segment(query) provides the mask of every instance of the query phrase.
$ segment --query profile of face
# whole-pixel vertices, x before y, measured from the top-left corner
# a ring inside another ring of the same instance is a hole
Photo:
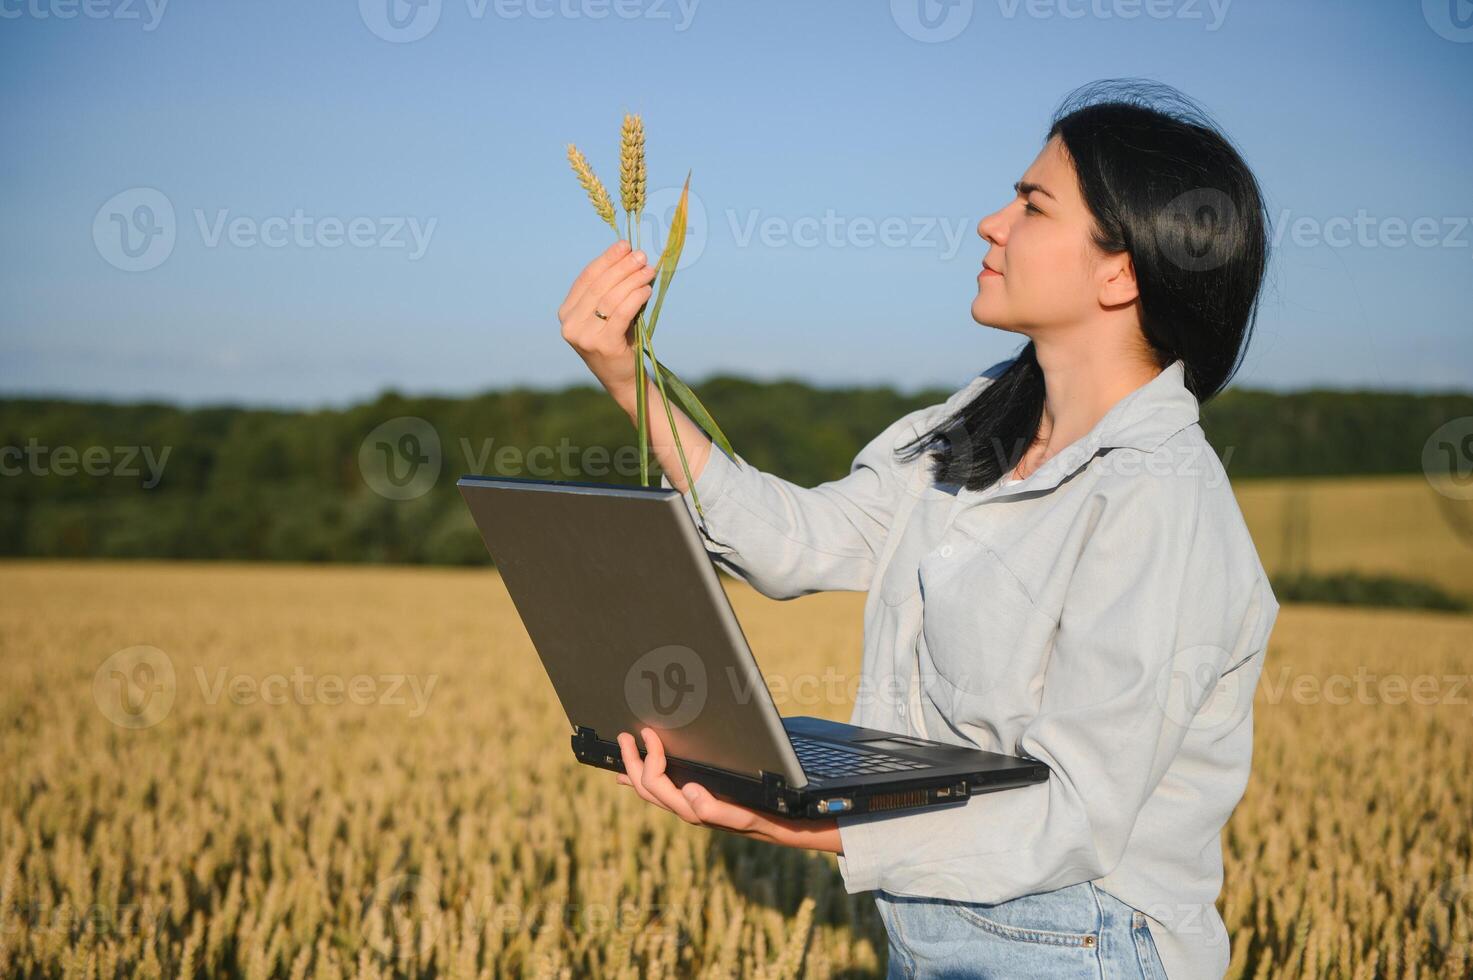
[[[1093,219],[1080,190],[1073,163],[1061,138],[1052,136],[1016,185],[1012,201],[978,222],[977,234],[991,246],[985,255],[971,314],[978,323],[1022,334],[1036,340],[1043,334],[1078,330],[1098,321],[1102,314],[1132,308],[1139,296],[1129,254],[1105,254],[1092,240]]]

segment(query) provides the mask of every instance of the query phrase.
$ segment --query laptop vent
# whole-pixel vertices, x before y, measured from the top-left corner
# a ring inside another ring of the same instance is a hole
[[[871,797],[868,808],[870,812],[923,805],[927,799],[927,790],[916,790],[878,794]]]

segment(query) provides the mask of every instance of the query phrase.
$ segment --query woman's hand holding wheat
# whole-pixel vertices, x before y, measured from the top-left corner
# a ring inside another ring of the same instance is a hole
[[[652,295],[652,283],[658,268],[649,264],[643,251],[630,252],[630,241],[621,238],[587,265],[576,278],[558,312],[563,337],[581,357],[594,375],[620,405],[629,408],[635,404],[636,384],[635,340],[632,325],[635,317]],[[608,316],[607,321],[595,316],[595,310]]]

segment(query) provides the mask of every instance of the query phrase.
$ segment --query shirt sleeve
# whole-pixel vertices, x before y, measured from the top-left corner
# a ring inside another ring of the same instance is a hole
[[[693,486],[705,516],[698,512],[689,489],[681,496],[714,562],[771,599],[789,599],[823,590],[863,591],[869,587],[897,507],[913,467],[927,464],[925,455],[902,465],[895,458],[894,449],[921,432],[937,405],[907,413],[866,444],[853,459],[848,475],[808,489],[729,456],[716,444]],[[661,486],[672,489],[669,478],[662,474]]]
[[[1120,862],[1139,813],[1179,751],[1192,719],[1159,692],[1164,672],[1173,680],[1179,671],[1206,695],[1229,664],[1249,656],[1261,603],[1255,577],[1233,563],[1217,520],[1203,511],[1200,487],[1190,479],[1138,475],[1128,492],[1100,498],[1092,514],[1096,524],[1080,551],[1060,609],[1058,626],[1035,717],[1024,726],[1013,753],[1042,761],[1051,771],[1046,782],[971,797],[963,806],[891,816],[869,814],[837,818],[843,850],[838,863],[849,892],[880,888],[902,894],[934,894],[938,878],[954,896],[990,904],[1105,876]]]
[[[728,456],[716,444],[693,486],[705,516],[697,511],[690,489],[681,496],[715,564],[772,599],[790,599],[822,590],[861,591],[869,589],[894,517],[918,467],[930,468],[929,453],[898,463],[894,450],[943,420],[1009,369],[1015,357],[994,363],[940,403],[912,411],[893,422],[858,452],[846,476],[808,489]],[[673,488],[667,476],[661,475],[661,486]]]

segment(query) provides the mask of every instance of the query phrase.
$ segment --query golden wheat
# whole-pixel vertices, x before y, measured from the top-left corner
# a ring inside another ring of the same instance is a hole
[[[878,977],[884,974],[885,938],[869,895],[846,895],[833,859],[692,828],[572,759],[563,713],[494,571],[206,565],[5,563],[0,577],[0,976]],[[1224,835],[1226,882],[1220,906],[1233,941],[1231,977],[1462,977],[1471,969],[1473,714],[1447,677],[1468,676],[1473,616],[1287,606],[1257,691],[1253,781]],[[863,595],[834,592],[777,604],[731,582],[727,588],[783,712],[847,719],[858,676]],[[1339,679],[1360,673],[1436,679],[1434,697],[1381,690],[1341,703]],[[148,672],[116,658],[143,645]]]
[[[644,151],[644,131],[641,115],[626,113],[622,126],[620,159],[621,199],[623,209],[637,220],[644,207],[646,191],[646,171]]]
[[[1236,493],[1265,567],[1271,572],[1329,572],[1350,571],[1424,579],[1455,593],[1473,598],[1473,501],[1434,491],[1424,477],[1415,476],[1249,480],[1235,482]]]
[[[599,179],[582,153],[576,148],[575,144],[569,143],[567,149],[567,156],[578,180],[587,193],[590,201],[601,218],[618,232],[613,205],[607,190]]]

